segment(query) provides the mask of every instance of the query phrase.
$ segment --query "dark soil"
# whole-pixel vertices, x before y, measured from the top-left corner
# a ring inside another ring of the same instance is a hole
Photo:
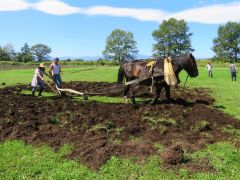
[[[173,101],[171,104],[167,103],[162,95],[160,103],[156,105],[151,105],[146,103],[128,104],[112,104],[96,103],[85,101],[77,101],[67,96],[63,98],[57,97],[33,97],[21,94],[21,90],[28,88],[22,85],[14,87],[7,87],[0,90],[0,141],[2,142],[8,139],[20,139],[29,144],[39,145],[46,144],[57,150],[64,144],[72,144],[74,149],[69,158],[79,158],[81,162],[93,169],[97,169],[112,156],[124,157],[125,158],[136,157],[141,161],[152,155],[157,155],[164,160],[165,167],[180,166],[188,167],[192,171],[208,171],[212,167],[207,167],[202,164],[196,165],[191,165],[191,160],[187,160],[184,156],[185,152],[192,152],[201,149],[207,144],[229,139],[228,135],[222,133],[220,129],[227,125],[231,125],[236,128],[240,128],[240,123],[233,118],[221,112],[212,106],[214,99],[203,89],[199,89],[171,90]],[[72,82],[64,85],[66,87],[85,92],[103,93],[108,96],[122,96],[123,87],[115,84],[101,82]],[[146,95],[150,88],[142,88],[137,91],[139,97],[142,94]],[[164,144],[164,151],[159,151],[156,144]],[[202,121],[207,122],[198,129],[197,124]]]

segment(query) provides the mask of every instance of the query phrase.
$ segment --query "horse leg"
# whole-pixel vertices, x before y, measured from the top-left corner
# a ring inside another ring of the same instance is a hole
[[[128,85],[124,87],[124,98],[126,102],[128,101],[127,98],[130,86],[131,85]]]
[[[155,92],[154,90],[155,94],[154,99],[152,100],[150,104],[156,104],[157,101],[159,97],[162,90],[162,85],[160,86],[155,86],[155,90],[154,88]]]
[[[170,90],[170,86],[166,84],[165,86],[166,96],[168,102],[171,102]]]
[[[131,99],[131,101],[134,105],[136,101],[135,102],[135,97],[131,88],[130,86],[129,91],[129,95]]]

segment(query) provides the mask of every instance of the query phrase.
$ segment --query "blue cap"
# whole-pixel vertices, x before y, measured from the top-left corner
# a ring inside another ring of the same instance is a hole
[[[57,58],[52,59],[55,61],[59,61],[59,58],[55,57]]]

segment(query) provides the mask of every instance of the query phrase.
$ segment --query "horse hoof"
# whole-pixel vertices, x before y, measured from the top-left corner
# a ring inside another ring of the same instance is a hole
[[[88,95],[83,95],[83,100],[88,100]]]
[[[150,105],[155,105],[156,103],[156,101],[152,101],[151,100]]]

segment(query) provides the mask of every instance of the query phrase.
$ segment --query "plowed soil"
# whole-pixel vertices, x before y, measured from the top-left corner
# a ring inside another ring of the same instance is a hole
[[[240,123],[232,117],[221,112],[213,106],[214,99],[210,96],[206,90],[200,89],[171,90],[173,101],[171,104],[164,102],[164,96],[161,96],[162,101],[155,105],[151,105],[147,103],[128,104],[124,103],[120,104],[110,104],[85,101],[78,101],[68,96],[64,97],[45,97],[39,98],[21,94],[21,90],[28,88],[22,85],[19,85],[14,87],[8,87],[0,90],[0,141],[2,142],[8,139],[20,139],[29,144],[39,145],[46,144],[56,150],[64,144],[71,144],[75,148],[68,158],[79,158],[81,162],[93,169],[97,169],[112,156],[128,158],[134,157],[139,160],[143,160],[152,155],[156,155],[163,159],[165,167],[173,167],[183,166],[188,167],[193,171],[209,171],[213,170],[206,164],[197,165],[186,159],[184,153],[198,150],[202,148],[207,144],[229,139],[228,135],[223,133],[221,129],[227,125],[231,125],[236,128],[240,128]],[[122,97],[123,86],[116,85],[112,83],[82,82],[72,82],[64,85],[66,87],[81,91],[85,91],[99,93],[103,93],[107,96],[118,96]],[[149,88],[141,88],[135,91],[139,96],[148,94]],[[165,148],[159,148],[161,143]]]

